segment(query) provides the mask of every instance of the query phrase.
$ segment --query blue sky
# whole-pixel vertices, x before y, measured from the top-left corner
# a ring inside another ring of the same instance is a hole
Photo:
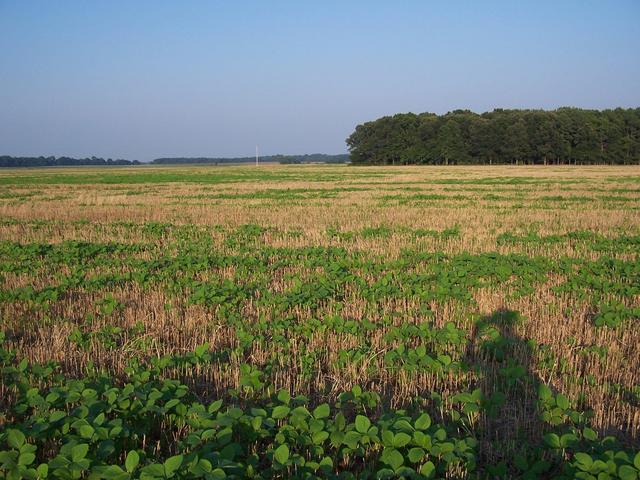
[[[0,0],[0,154],[92,156],[148,160],[161,156],[250,156],[258,143],[262,153],[345,153],[345,139],[358,123],[396,112],[444,112],[462,107],[481,112],[495,108],[553,108],[567,105],[589,108],[640,107],[640,0],[512,1],[236,1]]]

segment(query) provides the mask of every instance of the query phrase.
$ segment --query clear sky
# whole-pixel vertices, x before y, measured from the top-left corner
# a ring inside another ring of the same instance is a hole
[[[593,108],[640,107],[640,0],[417,1],[272,1],[0,0],[0,154],[95,156],[147,160],[161,156],[251,156],[257,142],[263,154],[290,153],[345,153],[345,139],[357,124],[389,113],[430,111],[440,113],[459,108],[483,111],[495,108],[554,108],[562,105]]]

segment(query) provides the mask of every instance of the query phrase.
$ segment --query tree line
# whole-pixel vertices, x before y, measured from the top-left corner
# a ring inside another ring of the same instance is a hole
[[[4,155],[0,157],[0,167],[39,167],[62,166],[76,166],[91,165],[95,166],[122,165],[144,165],[139,160],[105,159],[93,156],[89,158],[73,158],[64,156],[60,157],[51,156],[29,157],[16,157]],[[346,163],[350,160],[348,154],[329,155],[317,154],[292,155],[274,155],[260,157],[260,162],[264,162],[288,164],[319,163]],[[254,163],[256,157],[168,157],[155,159],[148,163],[161,165],[186,164],[231,164]]]
[[[564,107],[552,111],[534,110],[498,109],[480,114],[467,110],[456,110],[443,115],[428,113],[406,113],[383,117],[357,126],[352,134],[346,140],[353,164],[394,165],[419,164],[631,164],[640,164],[640,108],[628,109],[590,110]]]
[[[264,156],[260,156],[258,161],[268,163],[294,164],[309,163],[345,163],[349,161],[349,154],[332,155],[315,153],[316,154],[292,155],[281,155],[283,154]],[[175,157],[154,159],[151,163],[156,164],[228,164],[255,163],[255,157]]]
[[[51,156],[47,157],[42,156],[38,157],[15,157],[14,156],[0,156],[0,167],[39,167],[62,166],[75,166],[92,165],[96,166],[109,165],[138,165],[141,163],[137,160],[109,159],[99,158],[94,156],[85,158],[74,158],[62,156],[60,157]]]

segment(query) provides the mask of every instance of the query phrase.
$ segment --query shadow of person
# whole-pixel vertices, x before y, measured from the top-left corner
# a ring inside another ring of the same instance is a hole
[[[479,432],[480,456],[491,464],[512,459],[514,455],[541,441],[544,428],[537,406],[538,391],[542,381],[533,371],[534,355],[533,344],[516,334],[516,326],[523,321],[518,311],[499,309],[489,315],[483,317],[475,323],[471,333],[471,339],[465,353],[465,362],[475,375],[476,383],[474,388],[480,388],[485,399],[486,414],[480,418]]]

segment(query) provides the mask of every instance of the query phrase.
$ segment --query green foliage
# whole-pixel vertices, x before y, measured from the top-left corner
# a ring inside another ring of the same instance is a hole
[[[285,389],[270,395],[268,389],[249,400],[226,402],[220,399],[208,404],[200,403],[189,388],[177,381],[164,378],[163,372],[179,358],[130,369],[122,383],[105,377],[72,380],[60,377],[43,391],[34,385],[41,381],[43,373],[38,365],[25,366],[10,352],[0,349],[3,384],[23,392],[12,407],[13,422],[0,433],[0,478],[14,479],[61,478],[129,479],[266,478],[281,476],[300,478],[349,474],[363,478],[390,478],[397,476],[431,478],[455,469],[470,475],[477,470],[478,443],[471,432],[463,433],[464,422],[434,422],[429,412],[419,411],[412,416],[401,410],[389,410],[378,416],[352,413],[358,405],[376,406],[376,398],[358,387],[343,393],[334,408],[325,402],[312,408],[303,397],[292,397]],[[521,456],[513,459],[513,465],[529,478],[554,470],[562,478],[596,478],[604,471],[612,478],[631,479],[640,471],[640,453],[620,448],[612,437],[599,438],[595,431],[584,425],[587,418],[583,413],[572,410],[569,399],[542,386],[540,390],[540,401],[543,418],[555,430],[546,434],[540,447],[547,452],[544,459]],[[471,393],[461,393],[452,401],[462,403],[466,415],[481,412],[487,403],[478,389]],[[207,361],[204,347],[189,356],[197,364]],[[485,467],[496,475],[505,466]]]
[[[135,359],[122,375],[112,378],[90,363],[72,379],[63,377],[59,364],[31,364],[1,348],[2,388],[11,400],[0,399],[0,478],[120,479],[135,478],[376,478],[412,477],[439,478],[455,475],[502,476],[520,472],[525,479],[555,475],[600,475],[601,460],[612,478],[632,478],[635,454],[593,430],[584,399],[570,398],[541,385],[537,414],[542,425],[538,438],[522,444],[532,451],[490,466],[484,461],[479,444],[486,439],[482,421],[496,419],[519,390],[533,390],[538,381],[522,357],[537,358],[540,371],[562,371],[567,362],[555,351],[516,336],[516,330],[529,320],[508,309],[480,318],[474,295],[484,289],[508,289],[513,296],[527,296],[554,277],[549,296],[580,298],[595,315],[594,324],[622,329],[633,327],[640,265],[630,254],[633,238],[619,244],[584,232],[565,235],[577,245],[607,244],[600,257],[571,258],[491,252],[445,254],[437,250],[440,243],[459,240],[460,228],[421,231],[380,225],[369,229],[330,232],[330,246],[271,247],[263,242],[268,236],[287,236],[291,232],[255,224],[217,228],[214,232],[203,227],[151,223],[120,225],[141,243],[64,242],[60,244],[0,242],[0,273],[21,275],[36,272],[52,281],[46,287],[1,287],[0,305],[14,305],[27,321],[60,322],[67,330],[72,347],[83,353],[127,347]],[[221,347],[205,343],[182,355],[159,356],[143,325],[113,326],[128,307],[118,292],[128,288],[161,290],[167,295],[166,309],[198,307],[216,328],[223,327],[235,339]],[[347,337],[349,347],[339,348],[323,367],[366,372],[367,379],[343,392],[319,389],[306,398],[289,389],[280,389],[280,370],[295,358],[295,373],[303,381],[317,376],[328,351],[316,347],[319,334]],[[385,389],[370,386],[380,378],[410,382],[421,376],[455,380],[457,392],[422,391],[399,409],[390,407]],[[224,369],[230,362],[239,367],[237,388],[214,395],[202,391],[198,375],[212,365]],[[377,239],[392,241],[399,234],[410,237],[410,247],[391,258],[340,246],[344,242]],[[94,299],[84,318],[59,318],[60,306],[81,294]],[[582,358],[607,359],[606,345],[575,345],[568,340],[572,352]],[[491,365],[494,382],[488,390],[473,382],[482,361]],[[610,391],[631,403],[640,398],[632,386],[611,384]],[[453,322],[440,322],[440,308],[460,309]],[[357,315],[343,306],[353,296],[363,301]],[[14,346],[23,332],[6,331]],[[247,305],[260,313],[247,322]],[[498,243],[529,241],[505,236]],[[591,382],[587,374],[566,382]],[[401,313],[392,308],[398,303],[411,306]],[[306,276],[285,273],[300,266]],[[259,362],[252,355],[254,348],[264,352]],[[371,340],[376,336],[383,341],[384,349]],[[272,288],[276,278],[283,288]],[[223,279],[219,270],[232,272]],[[421,242],[437,249],[424,249]]]
[[[130,368],[122,385],[106,377],[76,381],[62,377],[43,392],[31,385],[39,380],[36,366],[15,369],[13,355],[3,350],[3,382],[10,387],[19,387],[25,394],[13,406],[14,423],[0,435],[0,478],[34,478],[50,475],[56,478],[148,479],[155,478],[271,478],[283,472],[288,476],[330,473],[337,466],[355,472],[362,469],[365,476],[384,476],[387,468],[396,473],[445,471],[453,465],[473,472],[476,442],[473,438],[457,436],[454,426],[433,423],[426,412],[412,419],[403,411],[388,411],[378,418],[350,413],[354,404],[375,405],[368,393],[357,387],[344,394],[334,416],[328,403],[317,405],[310,414],[303,399],[293,398],[283,389],[274,396],[262,393],[249,402],[225,404],[221,399],[208,405],[200,403],[187,387],[174,380],[161,379],[168,362],[158,362],[164,366]],[[195,362],[203,362],[203,349],[199,349]]]
[[[596,326],[601,327],[605,326],[613,328],[618,327],[626,320],[640,320],[640,308],[630,308],[619,302],[615,303],[602,304],[599,308],[598,312],[595,316],[593,321]]]

